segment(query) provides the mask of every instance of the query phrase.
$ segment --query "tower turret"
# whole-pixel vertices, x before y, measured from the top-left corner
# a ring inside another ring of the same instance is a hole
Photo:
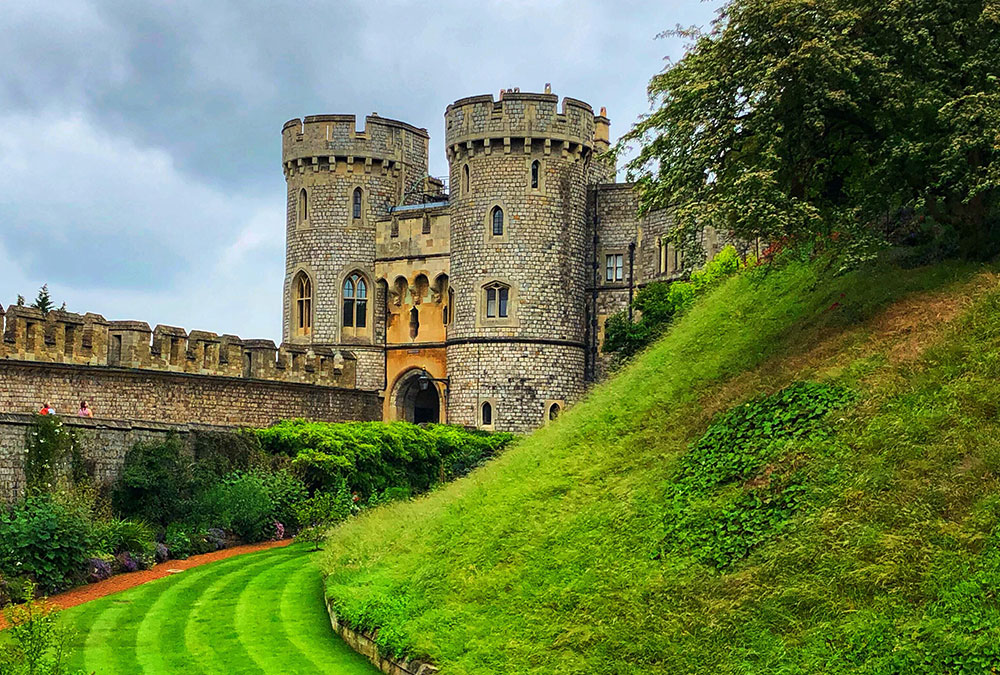
[[[455,296],[455,309],[447,346],[450,384],[450,421],[518,431],[531,429],[579,398],[584,388],[586,289],[591,273],[585,216],[588,169],[595,146],[595,116],[590,105],[567,97],[560,106],[558,96],[507,90],[496,101],[489,95],[461,99],[448,107],[445,116],[447,153],[450,165],[451,237],[451,283]]]
[[[358,358],[358,387],[377,390],[383,386],[384,370],[381,348],[375,344],[383,314],[377,310],[385,300],[377,297],[374,271],[376,219],[385,216],[391,206],[421,201],[423,191],[410,189],[426,180],[428,159],[428,135],[427,130],[372,114],[365,119],[364,130],[357,129],[354,115],[320,115],[287,121],[282,130],[282,163],[287,186],[286,261],[283,312],[283,339],[288,342],[330,346],[349,345]]]

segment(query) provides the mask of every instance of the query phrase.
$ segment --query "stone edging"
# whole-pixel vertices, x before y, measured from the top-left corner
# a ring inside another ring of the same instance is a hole
[[[406,661],[400,661],[382,656],[379,652],[374,640],[374,635],[353,630],[339,621],[330,601],[326,599],[325,603],[331,620],[331,624],[335,632],[355,651],[364,656],[376,667],[387,675],[433,675],[440,670],[436,667],[418,660]]]

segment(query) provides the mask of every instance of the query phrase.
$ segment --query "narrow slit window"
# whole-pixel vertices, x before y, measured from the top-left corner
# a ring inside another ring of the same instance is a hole
[[[481,407],[481,413],[482,425],[488,426],[493,424],[493,412],[492,405],[488,402],[484,402]]]
[[[502,236],[504,232],[504,216],[503,211],[499,206],[495,206],[492,211],[491,215],[492,227],[492,232],[493,236]]]
[[[468,164],[465,164],[463,167],[462,189],[463,195],[467,196],[470,191],[470,170]]]
[[[299,194],[298,207],[299,205],[299,219],[300,223],[305,223],[308,219],[309,216],[308,211],[308,197],[306,189],[302,188]]]
[[[534,160],[531,165],[531,176],[530,174],[531,188],[534,189],[539,189],[539,183],[540,163],[538,160]]]
[[[360,219],[362,215],[362,189],[359,187],[353,191],[352,217],[355,219]]]

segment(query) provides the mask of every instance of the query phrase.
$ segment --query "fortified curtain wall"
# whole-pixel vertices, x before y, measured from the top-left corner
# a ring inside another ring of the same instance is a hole
[[[176,435],[182,442],[187,453],[191,456],[193,438],[196,432],[228,431],[226,427],[190,424],[167,424],[99,419],[82,419],[64,416],[63,421],[73,433],[86,465],[92,470],[94,479],[98,484],[109,485],[119,476],[126,452],[137,443],[150,443],[163,442],[171,434]],[[0,413],[0,504],[12,501],[23,494],[25,482],[23,462],[26,450],[26,437],[32,427],[34,416],[27,414]]]
[[[109,322],[99,315],[51,311],[46,315],[33,308],[12,305],[0,319],[4,331],[0,349],[0,412],[35,412],[47,401],[63,414],[75,414],[80,401],[87,400],[97,417],[170,423],[200,423],[233,426],[265,426],[282,419],[301,417],[326,421],[381,420],[381,401],[376,392],[355,389],[356,360],[349,352],[320,347],[283,345],[279,349],[269,340],[242,340],[238,337],[162,326],[151,329],[141,322]]]

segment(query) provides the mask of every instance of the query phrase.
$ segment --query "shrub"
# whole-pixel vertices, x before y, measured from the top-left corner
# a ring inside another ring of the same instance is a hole
[[[96,537],[101,551],[112,554],[126,552],[134,554],[149,554],[153,552],[155,544],[155,539],[151,527],[142,521],[114,518],[104,523],[100,523],[96,529]]]
[[[44,495],[29,497],[0,516],[0,568],[12,573],[29,575],[45,592],[53,592],[66,586],[75,578],[83,576],[92,546],[92,525],[80,511],[67,508]]]
[[[271,535],[270,526],[273,521],[274,504],[267,488],[265,478],[257,473],[241,474],[237,473],[212,486],[198,498],[195,510],[201,521],[221,526],[246,542],[253,542],[268,539]]]
[[[26,489],[29,494],[37,494],[51,491],[55,486],[57,476],[68,468],[67,464],[71,458],[80,456],[75,447],[75,439],[71,431],[64,427],[59,417],[54,415],[35,415],[33,422],[26,433],[26,451],[24,466]]]
[[[126,454],[121,473],[113,492],[113,508],[120,515],[162,525],[185,518],[189,509],[188,501],[191,481],[189,463],[183,458],[181,440],[175,435],[171,435],[162,443],[137,444]]]
[[[110,578],[113,573],[113,567],[112,563],[113,557],[107,558],[103,557],[93,557],[88,562],[88,569],[87,582],[94,583]]]
[[[170,551],[166,544],[162,542],[157,542],[154,551],[154,561],[157,563],[162,563],[169,559],[170,555]]]
[[[342,481],[335,491],[317,493],[314,497],[301,503],[297,510],[297,517],[301,525],[297,540],[312,543],[312,550],[318,550],[319,544],[325,537],[327,530],[335,524],[344,520],[351,515],[354,504],[354,499],[347,487],[345,482]]]
[[[192,434],[192,446],[194,461],[192,475],[195,492],[205,489],[227,476],[238,472],[243,473],[265,469],[268,463],[268,456],[263,451],[256,435],[251,431],[225,432],[213,432],[199,431]]]
[[[58,625],[58,612],[50,605],[34,600],[34,585],[28,584],[24,591],[22,604],[16,606],[12,605],[4,608],[4,615],[11,627],[5,632],[11,637],[0,650],[0,673],[14,675],[62,675],[67,672],[65,668],[68,652],[69,633]]]
[[[283,469],[277,471],[261,474],[263,481],[264,488],[271,502],[271,518],[294,531],[299,527],[297,515],[297,508],[299,504],[308,498],[308,491],[304,482],[289,471]]]
[[[167,526],[164,539],[164,544],[168,551],[170,556],[175,559],[186,559],[192,554],[192,543],[189,526],[183,523],[177,522]]]
[[[442,425],[419,426],[403,422],[381,423],[351,423],[333,424],[290,420],[256,432],[267,452],[293,457],[292,467],[312,492],[334,490],[345,480],[350,490],[360,493],[364,499],[393,487],[406,487],[416,494],[425,491],[445,477],[460,475],[497,452],[514,438],[509,434],[491,434]]]

